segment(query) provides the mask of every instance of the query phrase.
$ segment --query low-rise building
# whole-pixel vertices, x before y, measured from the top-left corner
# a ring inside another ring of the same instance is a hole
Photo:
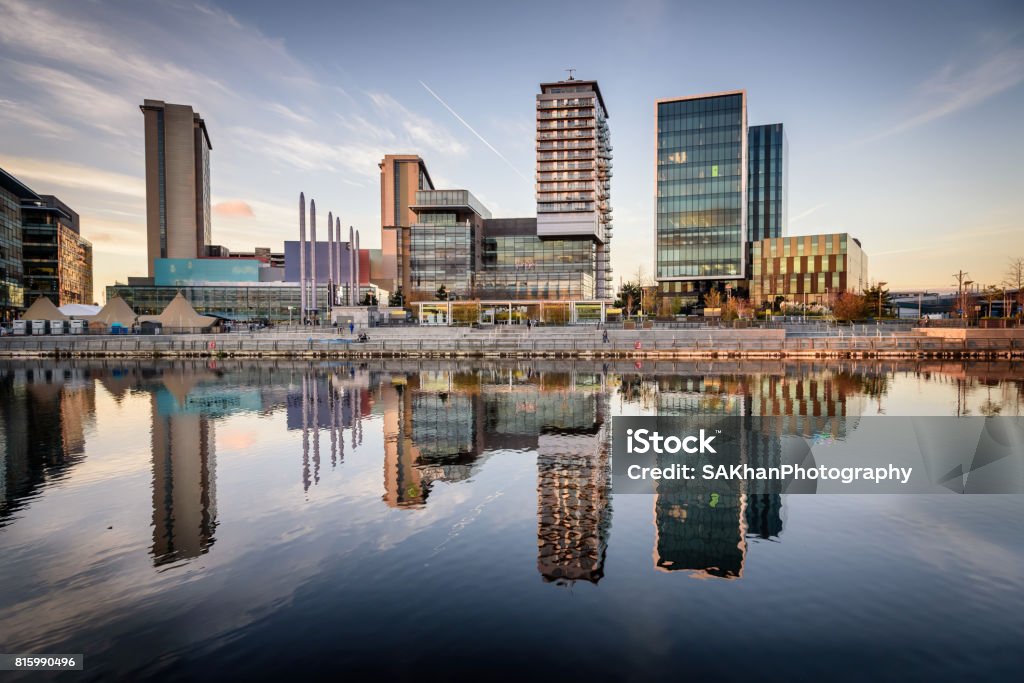
[[[786,301],[799,304],[829,304],[836,295],[845,292],[862,293],[868,286],[868,260],[859,240],[846,233],[823,234],[783,237],[760,240],[753,244],[753,270],[750,290],[752,303],[756,306],[773,303],[780,297]]]

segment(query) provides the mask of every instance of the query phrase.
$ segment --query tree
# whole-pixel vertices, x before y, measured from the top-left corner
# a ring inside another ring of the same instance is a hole
[[[399,286],[395,292],[390,295],[389,300],[389,305],[394,307],[403,306],[405,302],[405,299],[402,286]]]
[[[363,296],[362,306],[378,306],[378,298],[373,292],[369,291]]]
[[[442,284],[437,290],[435,295],[436,299],[441,301],[445,301],[449,299],[448,292],[446,286]]]
[[[994,285],[990,285],[985,287],[981,294],[987,305],[987,317],[992,317],[992,309],[994,302],[1003,298],[1004,292],[1002,289]]]
[[[639,311],[642,298],[642,290],[640,285],[635,282],[626,282],[620,287],[619,298],[615,305],[622,308],[626,312],[626,316],[630,317]]]
[[[883,288],[879,285],[874,285],[865,291],[864,295],[865,305],[865,314],[880,317],[885,314],[890,305],[889,296],[889,290]]]
[[[720,292],[716,289],[713,289],[704,294],[703,299],[704,309],[720,309],[722,306],[722,297]]]
[[[725,303],[722,309],[722,320],[726,322],[742,318],[750,317],[751,308],[748,300],[738,297],[730,297]]]
[[[1007,288],[1016,289],[1014,299],[1018,306],[1018,316],[1024,308],[1024,258],[1017,257],[1010,259],[1006,275],[1004,280],[1004,284]],[[1005,316],[1009,317],[1009,312],[1007,311]]]
[[[837,299],[833,308],[833,313],[837,320],[850,321],[865,318],[865,297],[851,292],[843,292]]]

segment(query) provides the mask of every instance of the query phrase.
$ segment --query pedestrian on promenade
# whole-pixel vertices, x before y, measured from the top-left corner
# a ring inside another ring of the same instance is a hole
[[[609,335],[607,329],[604,329],[602,335],[602,341],[605,345],[609,343]]]
[[[354,333],[354,321],[350,321],[349,323],[349,327],[350,335]]]

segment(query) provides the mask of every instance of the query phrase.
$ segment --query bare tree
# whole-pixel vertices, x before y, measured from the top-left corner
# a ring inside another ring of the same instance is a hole
[[[1024,258],[1015,257],[1010,259],[1004,281],[1006,288],[1016,290],[1013,298],[1020,308],[1024,308],[1024,276]],[[1006,318],[1010,316],[1009,306],[1005,313]]]

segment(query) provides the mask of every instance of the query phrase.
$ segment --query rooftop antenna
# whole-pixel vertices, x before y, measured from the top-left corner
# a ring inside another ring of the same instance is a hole
[[[574,74],[576,70],[575,68],[569,68],[564,70],[567,71],[568,75],[568,79],[566,79],[570,81],[574,80]]]

